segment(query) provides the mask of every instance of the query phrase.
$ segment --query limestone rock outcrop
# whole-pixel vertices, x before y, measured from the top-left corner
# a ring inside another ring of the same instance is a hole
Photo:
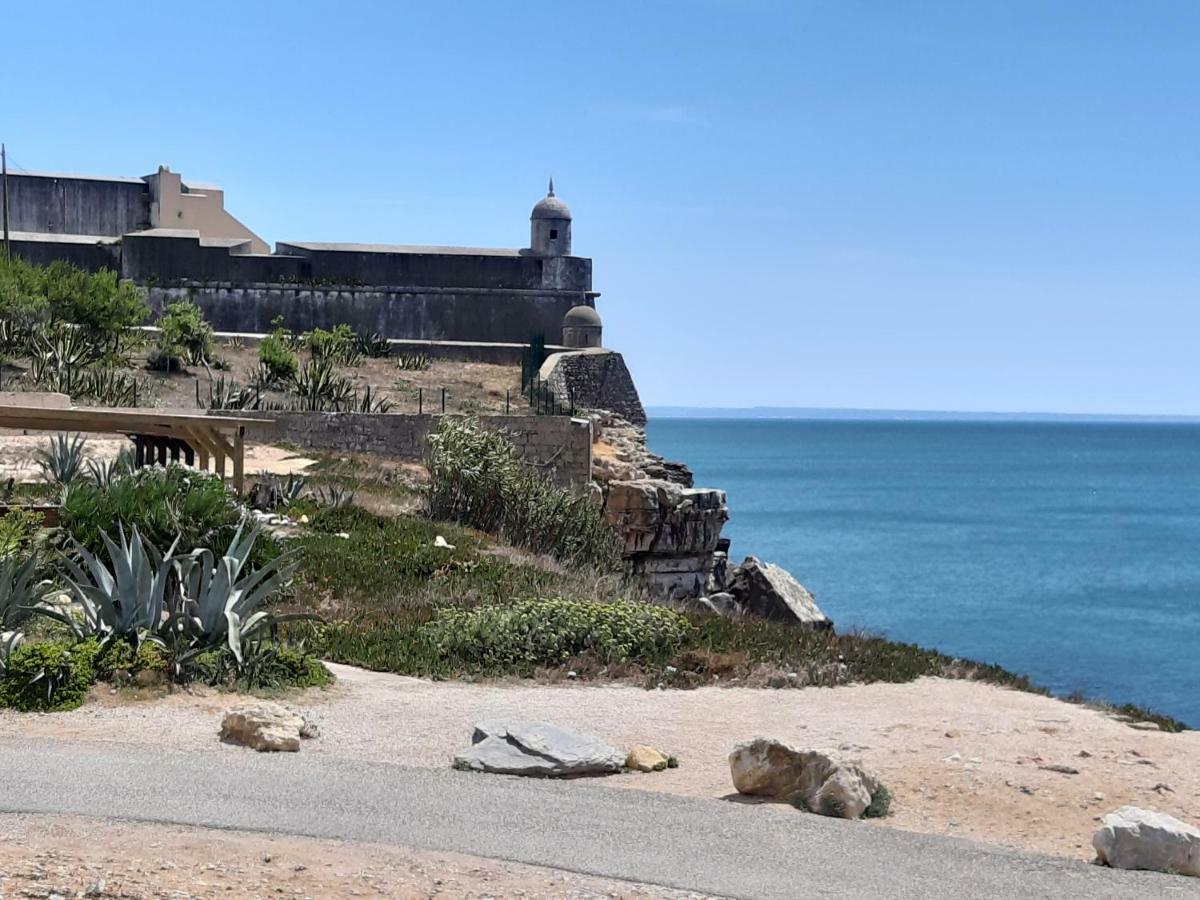
[[[713,489],[685,488],[671,482],[653,479],[609,483],[603,509],[605,518],[622,536],[624,557],[631,561],[634,570],[649,587],[666,596],[674,598],[696,598],[706,591],[721,530],[729,515],[725,492]]]
[[[1124,806],[1102,818],[1100,828],[1093,837],[1093,844],[1100,862],[1115,868],[1157,871],[1200,877],[1200,830],[1168,815],[1132,806]]]
[[[761,562],[751,555],[734,570],[728,589],[744,613],[776,621],[792,623],[817,630],[832,628],[832,623],[818,606],[813,595],[788,572],[778,565]]]
[[[859,818],[868,808],[881,785],[877,778],[865,771],[858,762],[841,758],[827,751],[817,750],[800,750],[773,739],[758,738],[739,745],[729,755],[731,775],[736,790],[740,793],[786,800],[821,815],[851,819]]]
[[[626,755],[595,737],[547,723],[533,722],[477,723],[474,729],[471,747],[454,757],[454,768],[471,771],[539,777],[559,777],[608,774],[619,771],[625,763]]]
[[[666,459],[648,449],[645,428],[633,424],[616,414],[604,412],[592,416],[595,439],[593,458],[593,477],[600,483],[646,479],[666,480],[687,488],[693,487],[693,474],[684,463]]]

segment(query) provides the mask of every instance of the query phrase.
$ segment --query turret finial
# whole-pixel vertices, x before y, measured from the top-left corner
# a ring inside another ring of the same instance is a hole
[[[555,194],[553,177],[551,176],[549,180],[548,195],[549,196],[553,197]]]

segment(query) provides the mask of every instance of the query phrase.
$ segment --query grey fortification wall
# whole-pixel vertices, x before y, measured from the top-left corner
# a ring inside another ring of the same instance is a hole
[[[437,426],[440,416],[422,415],[299,412],[220,412],[214,414],[273,419],[275,424],[265,432],[247,429],[249,439],[284,441],[305,448],[385,456],[399,460],[420,461],[426,457],[426,437]],[[477,419],[484,428],[505,431],[522,459],[563,486],[583,487],[590,482],[593,432],[591,420],[549,416],[482,416]]]
[[[347,324],[361,333],[375,332],[391,339],[525,344],[538,334],[554,345],[561,339],[563,318],[572,307],[594,303],[591,259],[569,255],[569,210],[551,195],[534,209],[549,205],[557,218],[530,218],[535,224],[554,226],[560,237],[541,253],[528,249],[470,248],[279,242],[275,253],[251,253],[252,242],[244,237],[202,237],[199,229],[150,228],[152,186],[142,179],[92,179],[74,176],[23,175],[10,180],[15,252],[29,261],[43,264],[62,258],[91,271],[108,268],[147,290],[151,307],[160,312],[170,302],[187,299],[197,304],[217,331],[264,333],[278,316],[294,332]]]
[[[547,358],[539,373],[540,378],[547,384],[557,401],[581,409],[594,409],[614,412],[634,425],[645,426],[647,418],[634,382],[621,354],[607,349],[595,348],[557,353]]]
[[[114,236],[149,227],[149,188],[141,179],[116,180],[63,176],[48,177],[13,177],[9,179],[9,226],[12,231],[57,234],[74,234]]]
[[[580,301],[578,294],[472,289],[421,289],[342,286],[338,287],[310,287],[282,284],[198,284],[172,287],[153,286],[148,289],[148,302],[157,313],[168,303],[185,299],[197,304],[214,328],[221,331],[262,333],[272,331],[272,320],[280,315],[287,326],[298,331],[346,323],[362,334],[377,332],[388,337],[434,341],[443,340],[527,343],[532,335],[541,333],[552,343],[558,342],[565,313]]]

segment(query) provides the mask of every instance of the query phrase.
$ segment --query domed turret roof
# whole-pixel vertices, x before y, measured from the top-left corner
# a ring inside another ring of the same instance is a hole
[[[531,219],[572,219],[571,212],[565,203],[555,196],[553,180],[551,177],[547,196],[538,202],[532,210]]]
[[[580,305],[570,309],[564,317],[563,324],[566,327],[591,326],[598,327],[602,325],[601,318],[593,307],[585,305]]]

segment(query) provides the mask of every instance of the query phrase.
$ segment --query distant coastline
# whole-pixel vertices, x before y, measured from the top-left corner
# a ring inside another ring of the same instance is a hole
[[[829,420],[866,421],[1008,422],[1117,423],[1142,424],[1200,424],[1200,416],[1186,415],[1151,415],[1021,412],[992,412],[790,407],[721,407],[647,406],[646,411],[649,418]]]

